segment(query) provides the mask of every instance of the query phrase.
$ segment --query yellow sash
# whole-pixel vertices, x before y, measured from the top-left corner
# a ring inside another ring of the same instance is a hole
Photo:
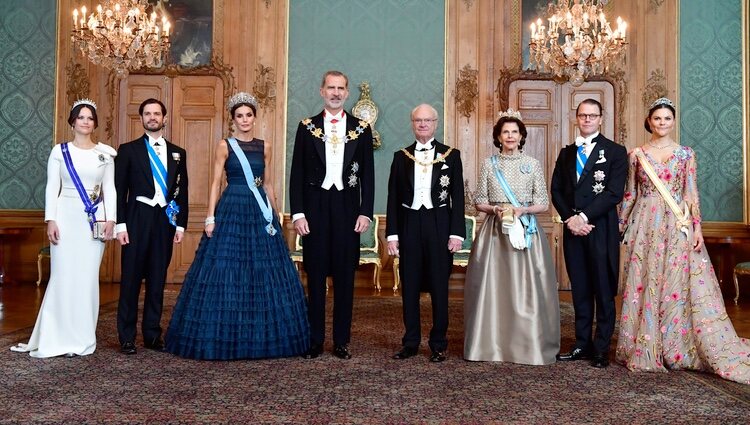
[[[683,203],[683,208],[680,207],[662,181],[658,176],[652,166],[645,157],[641,148],[635,148],[635,154],[644,170],[669,207],[675,216],[681,232],[688,236],[691,223],[691,219],[689,209],[686,203]]]

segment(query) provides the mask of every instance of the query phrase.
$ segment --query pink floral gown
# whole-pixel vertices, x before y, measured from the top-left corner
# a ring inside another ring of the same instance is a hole
[[[624,264],[621,276],[624,291],[616,358],[632,371],[651,371],[664,372],[668,370],[689,369],[713,372],[726,379],[748,384],[750,380],[750,343],[747,339],[738,337],[727,315],[719,285],[706,249],[697,252],[692,250],[692,225],[688,237],[676,226],[676,218],[641,166],[633,150],[629,155],[629,175],[619,221],[627,224],[624,240]],[[696,180],[695,152],[690,147],[678,146],[667,162],[661,164],[645,152],[646,158],[679,204],[687,203],[694,223],[701,220]]]

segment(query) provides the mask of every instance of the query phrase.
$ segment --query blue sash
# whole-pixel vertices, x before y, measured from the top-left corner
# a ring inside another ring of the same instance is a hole
[[[168,198],[168,194],[166,185],[167,171],[164,165],[155,151],[148,141],[148,137],[144,138],[149,157],[149,160],[153,176],[161,189],[164,196],[165,200]],[[176,217],[180,210],[179,206],[173,198],[168,204],[165,212],[171,225],[176,226]],[[166,148],[166,142],[165,144],[165,150]]]
[[[497,156],[492,156],[491,159],[495,173],[496,178],[504,191],[506,196],[514,207],[519,207],[521,206],[511,189],[499,167]],[[537,232],[537,224],[535,215],[531,214],[525,214],[520,217],[520,219],[525,228],[526,238],[526,246],[530,248],[532,243],[531,235]]]
[[[254,196],[262,213],[264,218],[269,224],[264,228],[270,236],[274,236],[277,232],[273,225],[273,213],[268,195],[264,201],[255,183],[255,178],[249,163],[244,153],[237,143],[236,139],[233,137],[226,140],[237,157],[242,167],[247,184]]]
[[[82,201],[84,205],[84,212],[87,214],[90,228],[93,230],[94,222],[96,222],[95,214],[98,208],[97,206],[102,200],[101,194],[95,201],[92,201],[87,193],[73,164],[71,156],[68,147],[68,142],[61,144],[61,150],[68,171]]]

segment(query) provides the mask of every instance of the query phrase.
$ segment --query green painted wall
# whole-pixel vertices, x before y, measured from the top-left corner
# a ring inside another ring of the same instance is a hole
[[[442,117],[444,93],[444,39],[445,6],[443,1],[427,0],[392,1],[350,0],[290,0],[288,71],[287,148],[286,175],[288,179],[296,129],[300,119],[320,113],[323,106],[319,91],[322,76],[328,69],[337,69],[348,75],[350,94],[345,108],[349,111],[359,98],[358,86],[364,79],[370,82],[372,99],[379,107],[379,118],[374,128],[380,132],[383,145],[375,153],[376,175],[375,213],[385,213],[387,182],[393,152],[413,142],[414,138],[410,122],[410,112],[416,105],[427,102],[433,105]],[[435,137],[442,141],[442,126]]]
[[[46,181],[46,163],[53,141],[56,24],[56,0],[0,0],[0,8],[3,12],[0,22],[0,209],[40,209],[44,207],[44,192]]]
[[[706,7],[706,3],[695,1],[680,1],[680,107],[679,115],[681,144],[692,147],[696,151],[698,162],[698,184],[701,197],[701,207],[704,220],[730,222],[743,220],[743,163],[742,140],[742,0],[721,0],[721,7]]]

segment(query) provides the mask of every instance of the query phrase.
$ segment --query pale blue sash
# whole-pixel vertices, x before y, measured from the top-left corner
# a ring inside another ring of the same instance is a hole
[[[265,203],[255,183],[255,179],[250,165],[244,153],[237,143],[236,139],[233,137],[226,140],[237,157],[242,167],[247,184],[253,194],[264,217],[268,224],[265,228],[267,232],[270,236],[274,236],[277,232],[273,225],[273,211],[267,195],[266,196]]]
[[[508,199],[514,207],[520,207],[521,205],[515,196],[499,167],[497,156],[492,156],[491,159],[495,173],[496,178]],[[537,224],[535,214],[525,214],[519,217],[525,228],[526,238],[526,246],[530,248],[532,243],[531,236],[537,232]]]

